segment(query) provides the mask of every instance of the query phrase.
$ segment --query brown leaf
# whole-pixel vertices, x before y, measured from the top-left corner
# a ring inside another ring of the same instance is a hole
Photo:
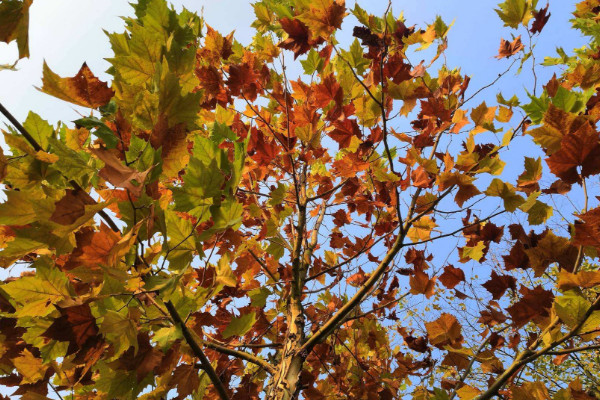
[[[456,286],[461,282],[465,280],[464,272],[460,268],[456,268],[451,265],[449,265],[444,268],[444,272],[439,278],[442,283],[447,289],[452,289]]]
[[[105,163],[105,165],[100,171],[99,175],[106,180],[115,186],[127,189],[136,197],[141,196],[145,180],[152,167],[142,172],[140,172],[125,165],[110,151],[102,148],[97,149],[91,148],[90,151],[97,157]],[[137,181],[137,185],[134,185],[133,181]]]
[[[599,138],[598,133],[590,123],[585,123],[574,132],[564,136],[561,141],[559,150],[546,159],[548,165],[552,173],[564,181],[569,184],[580,182],[581,179],[600,172],[600,158],[598,155],[600,151]],[[579,167],[581,167],[581,173],[577,172]]]
[[[504,58],[508,58],[520,51],[524,48],[524,47],[521,41],[521,36],[519,36],[511,42],[507,41],[509,40],[502,39],[500,45],[499,54],[495,57],[499,59]]]
[[[283,30],[288,34],[288,38],[279,44],[278,46],[285,49],[290,50],[294,53],[294,59],[307,52],[313,47],[323,42],[323,38],[312,39],[308,26],[298,19],[282,18],[280,22]]]
[[[546,7],[542,8],[535,13],[534,17],[534,21],[529,31],[533,34],[540,33],[548,21],[551,15],[552,14],[548,12],[549,4],[547,4]]]
[[[77,190],[67,189],[64,197],[55,203],[55,210],[51,216],[50,220],[62,225],[70,225],[74,223],[85,214],[85,206],[95,204],[95,202],[89,195],[89,194],[81,190]]]
[[[114,91],[108,87],[106,83],[101,81],[93,74],[85,62],[75,77],[66,78],[62,78],[53,72],[44,61],[42,85],[41,91],[48,94],[66,101],[82,106],[92,108],[97,108],[106,105],[114,95]]]
[[[436,320],[425,324],[429,339],[432,344],[442,349],[445,345],[449,345],[456,347],[462,343],[463,339],[461,332],[462,328],[457,319],[452,314],[444,313]]]
[[[561,270],[559,274],[559,278],[557,284],[559,290],[567,290],[579,288],[592,288],[596,286],[600,285],[600,271],[581,271],[574,274],[570,272],[565,270]]]
[[[430,278],[427,274],[422,271],[418,270],[414,274],[410,276],[409,281],[411,288],[410,292],[413,294],[425,294],[426,298],[430,298],[434,294],[435,290],[435,285],[436,277]]]
[[[593,246],[600,249],[600,207],[597,207],[583,214],[577,215],[581,221],[577,221],[574,225],[575,229],[575,234],[573,240],[573,245],[578,246]]]
[[[68,354],[72,353],[84,346],[88,339],[96,337],[99,332],[95,317],[92,314],[88,304],[81,305],[64,308],[56,307],[60,312],[61,316],[54,320],[53,322],[42,335],[47,338],[70,343]]]
[[[523,286],[520,290],[522,296],[519,301],[507,309],[513,321],[513,326],[518,329],[532,320],[536,321],[548,317],[553,303],[554,296],[552,291],[546,290],[539,286],[538,286],[533,289],[529,289]]]
[[[494,271],[492,271],[490,280],[482,285],[486,290],[492,294],[492,299],[496,300],[500,299],[506,291],[509,288],[516,292],[516,278],[508,275],[499,275]]]

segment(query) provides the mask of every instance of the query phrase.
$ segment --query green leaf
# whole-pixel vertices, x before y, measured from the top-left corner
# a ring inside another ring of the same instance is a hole
[[[42,119],[39,115],[31,111],[30,111],[23,125],[23,126],[33,138],[44,150],[48,149],[49,142],[49,138],[53,137],[54,129],[47,121]]]
[[[252,327],[256,321],[256,316],[254,312],[237,317],[233,317],[230,323],[223,332],[223,338],[226,339],[232,336],[242,336],[248,332]]]
[[[324,58],[320,57],[318,52],[314,48],[309,51],[306,60],[301,60],[300,62],[303,68],[305,74],[311,75],[316,72],[321,72],[324,64]]]
[[[126,316],[124,316],[117,312],[112,310],[109,310],[104,317],[103,321],[100,326],[99,331],[107,337],[108,341],[114,345],[115,349],[115,353],[114,357],[117,357],[133,346],[136,352],[138,348],[136,323]]]
[[[488,188],[484,193],[489,196],[493,196],[502,198],[504,202],[505,209],[510,212],[514,211],[521,205],[526,201],[522,196],[516,194],[515,190],[513,186],[497,178],[495,178],[491,183]]]
[[[556,298],[554,302],[554,306],[557,316],[571,329],[577,326],[584,318],[586,313],[590,307],[591,303],[575,291],[568,291],[562,296]]]
[[[46,261],[37,261],[37,274],[34,276],[26,276],[1,286],[4,291],[10,295],[12,299],[21,304],[42,300],[56,304],[61,300],[70,297],[73,293],[68,280],[64,273],[57,268],[52,266]]]
[[[36,211],[33,206],[29,201],[32,195],[29,191],[21,191],[9,190],[4,192],[7,198],[5,202],[0,204],[0,224],[5,225],[26,225],[37,220]]]
[[[116,147],[119,141],[119,139],[112,130],[96,117],[86,117],[73,121],[78,126],[83,127],[91,131],[91,133],[101,139],[105,143],[106,147],[111,149]]]
[[[503,22],[505,26],[511,27],[516,29],[521,24],[526,27],[532,16],[531,12],[534,7],[532,4],[532,0],[505,0],[503,3],[499,4],[499,9],[495,10],[498,15]]]

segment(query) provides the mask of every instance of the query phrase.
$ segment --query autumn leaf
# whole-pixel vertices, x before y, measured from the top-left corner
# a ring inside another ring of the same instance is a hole
[[[444,272],[439,278],[443,285],[448,289],[452,289],[465,280],[465,275],[462,269],[453,267],[452,265],[449,265],[444,268]]]
[[[51,70],[44,61],[43,75],[41,91],[50,95],[83,107],[96,108],[103,106],[108,103],[114,94],[113,90],[109,88],[107,84],[101,81],[93,74],[85,62],[75,77],[65,78],[61,78]]]
[[[95,201],[86,193],[81,190],[75,190],[67,189],[64,197],[55,203],[55,209],[53,213],[50,217],[51,221],[64,225],[70,225],[77,221],[81,217],[85,215],[86,211],[85,206],[88,205],[95,204]]]
[[[5,0],[0,5],[0,41],[7,43],[16,40],[19,53],[19,59],[29,56],[29,8],[34,0]]]
[[[283,30],[288,34],[288,38],[280,43],[278,46],[285,49],[290,50],[294,53],[294,60],[300,55],[307,53],[312,47],[320,43],[323,39],[319,37],[318,39],[313,38],[306,24],[299,19],[291,18],[282,18],[280,22]]]
[[[461,333],[462,328],[456,317],[448,313],[444,313],[436,320],[425,324],[430,342],[437,347],[442,348],[446,345],[457,347],[462,343],[463,337]]]
[[[534,15],[534,21],[529,31],[533,34],[540,33],[548,21],[551,15],[548,11],[549,3],[544,8],[540,8]]]
[[[524,49],[524,47],[521,41],[521,37],[519,35],[511,42],[502,38],[501,42],[499,52],[496,58],[500,59],[505,58],[509,58]]]
[[[90,151],[99,159],[104,162],[104,167],[100,170],[99,175],[106,180],[115,186],[127,189],[136,197],[141,196],[146,178],[152,169],[152,166],[146,170],[142,172],[137,171],[125,165],[111,152],[105,149],[100,148],[98,149],[91,148]]]

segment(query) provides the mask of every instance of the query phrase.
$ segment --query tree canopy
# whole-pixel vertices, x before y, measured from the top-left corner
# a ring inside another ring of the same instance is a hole
[[[585,46],[540,60],[534,45],[551,15],[551,6],[532,0],[506,0],[496,6],[509,38],[499,38],[498,59],[510,59],[512,64],[487,86],[471,87],[469,77],[445,60],[450,25],[438,17],[428,26],[414,26],[389,6],[383,15],[371,15],[357,4],[350,10],[342,0],[259,0],[254,3],[256,34],[246,46],[187,9],[177,11],[164,0],[138,0],[123,33],[107,33],[114,55],[109,59],[111,82],[101,81],[85,63],[74,77],[61,77],[44,63],[40,91],[90,110],[88,115],[54,126],[32,111],[22,124],[9,113],[10,103],[0,104],[0,111],[7,119],[0,156],[0,177],[5,198],[0,205],[0,264],[10,275],[0,285],[0,385],[12,388],[14,399],[344,399],[485,400],[490,398],[576,400],[600,399],[600,270],[597,259],[600,248],[600,131],[600,0],[584,0],[574,7],[572,24],[588,41]],[[28,56],[28,12],[33,0],[0,1],[0,42],[17,41],[20,58]],[[524,96],[503,92],[501,82],[517,73],[532,75]],[[350,46],[342,46],[337,38],[347,17],[357,21]],[[557,71],[548,82],[537,82],[539,70]],[[520,167],[518,177],[506,173],[507,162]],[[290,76],[291,64],[303,70],[301,76]]]

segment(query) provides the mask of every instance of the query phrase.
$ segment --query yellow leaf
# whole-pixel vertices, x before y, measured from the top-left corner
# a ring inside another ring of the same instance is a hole
[[[47,365],[43,365],[41,359],[37,358],[28,350],[24,349],[21,356],[11,360],[18,372],[23,376],[22,384],[31,384],[37,382],[43,378],[48,367]]]

